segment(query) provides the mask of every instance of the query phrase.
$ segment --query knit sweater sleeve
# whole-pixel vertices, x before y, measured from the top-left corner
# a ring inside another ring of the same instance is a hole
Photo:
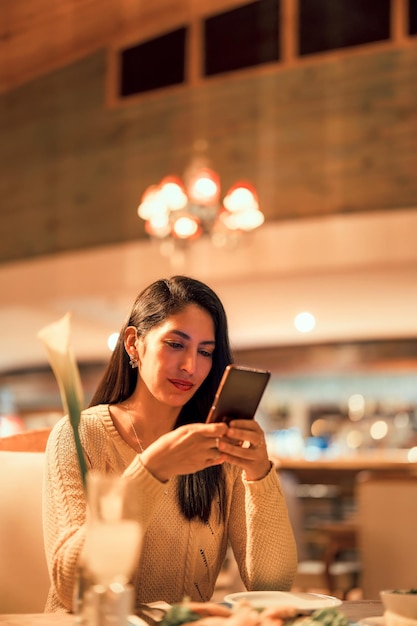
[[[245,481],[240,471],[234,480],[230,510],[229,527],[229,538],[239,569],[242,580],[248,590],[289,590],[293,583],[297,566],[297,554],[295,541],[284,496],[275,467],[271,466],[271,470],[264,479],[256,481]]]
[[[45,611],[68,611],[72,610],[73,592],[78,573],[86,532],[86,498],[77,459],[72,429],[69,420],[65,416],[52,430],[47,445],[43,497],[43,517],[45,548],[51,583],[51,587]],[[137,496],[142,505],[139,509],[141,517],[140,524],[145,529],[164,490],[164,484],[155,479],[141,464],[140,457],[132,452],[133,460],[118,452],[118,445],[109,434],[100,419],[89,410],[85,420],[81,420],[80,435],[88,469],[129,475],[134,478],[137,489]]]
[[[70,427],[66,421],[61,421],[52,431],[48,440],[46,451],[46,468],[44,480],[43,511],[44,538],[48,567],[53,589],[57,593],[63,609],[70,610],[72,603],[72,595],[73,585],[76,578],[78,558],[84,541],[85,533],[85,497]]]

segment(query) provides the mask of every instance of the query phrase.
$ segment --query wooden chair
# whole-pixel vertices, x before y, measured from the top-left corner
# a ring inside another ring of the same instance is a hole
[[[350,591],[358,587],[361,568],[359,560],[350,558],[346,561],[338,558],[346,552],[355,552],[357,547],[357,523],[353,520],[342,520],[318,524],[316,533],[322,537],[323,554],[321,559],[311,560],[303,560],[299,562],[294,586],[302,591],[319,590],[332,595],[337,595],[345,599]]]
[[[357,586],[360,568],[360,564],[353,560],[346,561],[338,560],[338,556],[342,551],[356,547],[356,528],[354,522],[344,521],[336,521],[332,523],[323,524],[316,535],[320,534],[320,541],[323,554],[321,558],[310,559],[306,553],[304,547],[303,528],[304,522],[303,515],[299,500],[296,495],[297,479],[288,472],[279,472],[281,485],[285,495],[289,514],[297,545],[299,561],[296,575],[293,585],[293,591],[312,591],[324,593],[336,594],[345,599],[348,592]]]
[[[380,590],[395,588],[409,588],[417,586],[417,477],[403,474],[377,474],[367,473],[358,476],[356,488],[359,554],[362,566],[362,577],[361,584],[364,599],[378,600]]]
[[[0,439],[0,473],[1,477],[0,488],[0,613],[42,613],[44,609],[50,584],[44,547],[42,520],[42,487],[45,457],[43,452],[33,452],[31,448],[45,448],[45,434],[22,433],[24,434]]]
[[[52,428],[47,427],[47,428],[38,429],[27,431],[17,434],[4,437],[0,437],[0,450],[19,451],[44,452],[46,447],[46,443]]]

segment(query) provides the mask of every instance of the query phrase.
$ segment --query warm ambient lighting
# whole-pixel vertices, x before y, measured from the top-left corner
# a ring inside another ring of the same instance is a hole
[[[197,239],[204,234],[209,234],[214,245],[220,246],[225,245],[241,233],[257,229],[264,221],[264,216],[259,207],[255,190],[251,185],[245,182],[236,183],[227,193],[222,202],[220,200],[220,178],[212,169],[203,167],[196,170],[186,185],[177,177],[171,176],[164,178],[159,185],[152,185],[145,190],[138,208],[138,214],[145,222],[145,230],[151,237],[162,241],[172,238],[179,243]]]
[[[300,332],[305,333],[311,332],[315,327],[316,322],[314,316],[309,312],[305,311],[300,313],[295,316],[294,321],[294,325],[296,329]]]
[[[107,345],[110,351],[113,352],[115,348],[119,337],[119,333],[115,332],[109,336],[107,341]]]

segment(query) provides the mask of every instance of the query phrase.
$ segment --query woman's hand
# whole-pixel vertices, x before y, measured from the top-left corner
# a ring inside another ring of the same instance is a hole
[[[229,424],[226,434],[219,442],[219,449],[222,459],[232,464],[240,466],[245,472],[245,476],[246,480],[253,481],[259,480],[267,475],[271,466],[266,447],[264,432],[256,421],[252,420],[232,420]]]
[[[191,474],[211,466],[223,463],[225,459],[219,449],[219,442],[225,435],[228,429],[226,423],[214,423],[210,424],[195,423],[184,425],[161,436],[142,453],[141,458],[143,465],[160,481],[165,482],[175,475]]]

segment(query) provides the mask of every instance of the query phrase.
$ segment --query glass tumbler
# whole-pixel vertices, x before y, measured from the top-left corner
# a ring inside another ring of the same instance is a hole
[[[104,474],[91,470],[87,475],[87,529],[82,564],[92,584],[85,592],[83,600],[83,622],[89,626],[124,626],[127,622],[127,615],[133,611],[133,588],[129,583],[136,568],[139,560],[142,541],[142,533],[138,519],[137,500],[134,480],[112,474]]]

